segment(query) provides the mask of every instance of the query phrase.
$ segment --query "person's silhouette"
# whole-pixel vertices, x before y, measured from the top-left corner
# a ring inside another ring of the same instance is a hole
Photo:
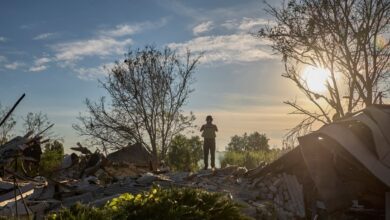
[[[202,132],[202,136],[204,139],[203,149],[204,151],[204,170],[208,169],[208,157],[210,151],[211,157],[211,166],[214,170],[215,166],[215,155],[216,145],[215,141],[216,133],[218,129],[216,125],[212,124],[213,119],[211,115],[206,116],[206,124],[202,125],[201,129],[199,130]]]

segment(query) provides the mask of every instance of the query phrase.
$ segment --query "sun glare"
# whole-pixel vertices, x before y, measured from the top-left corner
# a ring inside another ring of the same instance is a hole
[[[326,82],[328,81],[330,74],[329,70],[321,68],[314,67],[312,66],[308,66],[303,70],[302,74],[302,78],[307,84],[308,88],[312,91],[319,93],[324,92],[326,89]]]

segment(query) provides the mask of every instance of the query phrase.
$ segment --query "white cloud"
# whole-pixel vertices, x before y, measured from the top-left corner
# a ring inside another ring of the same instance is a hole
[[[102,37],[98,38],[85,40],[82,40],[65,43],[61,43],[53,46],[54,51],[56,52],[55,56],[58,61],[71,61],[80,60],[87,56],[106,56],[116,54],[121,54],[125,53],[125,49],[133,43],[132,39],[118,40],[113,38],[107,37]]]
[[[7,41],[7,38],[6,38],[2,36],[0,36],[0,42],[2,42],[2,43]]]
[[[9,63],[4,65],[4,67],[11,70],[15,70],[25,65],[24,64],[24,63],[16,61],[15,62]]]
[[[135,33],[136,33],[142,29],[141,25],[136,25],[120,24],[122,25],[118,25],[113,29],[100,31],[101,34],[106,35],[112,37],[119,37],[132,35]]]
[[[236,29],[239,25],[237,21],[238,20],[233,19],[229,19],[231,20],[228,20],[221,24],[221,26],[227,29],[231,30]]]
[[[41,57],[43,58],[39,58],[34,61],[34,66],[30,67],[29,70],[31,72],[39,72],[47,69],[49,67],[46,64],[52,61],[50,60],[52,59],[45,57]]]
[[[41,66],[34,66],[29,68],[29,71],[32,72],[38,72],[43,71],[47,69],[47,66],[43,65],[39,65]]]
[[[45,57],[41,57],[43,58],[36,59],[34,63],[37,65],[42,65],[50,62],[51,60],[52,59]]]
[[[239,20],[235,19],[231,20],[228,20],[221,24],[221,26],[229,30],[237,30],[241,32],[255,32],[266,25],[272,25],[275,23],[274,22],[261,18],[250,18],[244,17],[243,19]]]
[[[248,18],[244,17],[241,22],[239,26],[239,29],[245,31],[257,31],[252,29],[256,28],[260,28],[258,27],[263,26],[270,24],[271,23],[267,20],[260,18]]]
[[[55,33],[44,33],[40,34],[33,38],[33,40],[42,40],[51,38],[55,36],[56,35],[58,34]]]
[[[194,35],[198,35],[206,32],[211,30],[213,25],[213,22],[211,21],[205,21],[207,22],[203,22],[197,25],[193,28],[193,33]]]
[[[118,37],[129,36],[140,32],[149,29],[156,28],[164,26],[167,22],[167,18],[163,18],[158,21],[154,22],[149,22],[149,21],[131,24],[120,24],[111,29],[101,30],[99,32],[100,35],[103,35],[109,37]]]
[[[198,37],[184,43],[172,43],[167,45],[173,49],[176,49],[180,52],[184,52],[187,48],[196,53],[200,52],[204,52],[204,57],[203,55],[202,61],[206,63],[217,62],[247,62],[256,61],[262,59],[271,59],[275,58],[272,54],[269,47],[265,47],[271,43],[265,40],[257,38],[249,34],[234,34],[230,35],[210,36]]]
[[[127,51],[129,47],[133,44],[132,35],[146,30],[164,26],[167,22],[167,18],[163,18],[155,22],[149,22],[149,21],[131,24],[120,24],[113,27],[109,27],[101,28],[95,32],[93,36],[89,38],[59,43],[50,46],[53,51],[53,58],[47,61],[39,64],[37,60],[35,64],[29,71],[40,71],[46,69],[46,63],[49,62],[54,62],[61,67],[70,69],[79,74],[79,78],[85,79],[94,78],[97,76],[101,76],[105,72],[103,65],[98,67],[79,67],[80,61],[86,58],[115,59],[117,55],[124,55]]]
[[[79,68],[75,68],[74,71],[79,75],[77,76],[81,79],[89,80],[98,78],[104,76],[106,76],[110,71],[116,64],[114,63],[106,63],[106,64],[98,66],[99,67],[86,67],[88,68],[83,67]]]

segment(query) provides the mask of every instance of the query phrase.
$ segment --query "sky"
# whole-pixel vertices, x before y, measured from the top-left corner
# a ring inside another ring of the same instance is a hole
[[[16,110],[15,117],[19,118],[29,112],[41,112],[46,113],[50,121],[55,123],[54,131],[64,138],[66,148],[73,147],[77,141],[84,142],[72,128],[72,124],[78,123],[77,116],[85,111],[84,99],[88,98],[94,100],[107,95],[97,81],[104,78],[115,61],[122,61],[127,51],[147,45],[154,45],[160,48],[167,46],[179,52],[189,49],[194,53],[205,53],[195,72],[194,90],[185,108],[186,112],[193,111],[197,118],[195,124],[199,126],[204,123],[206,115],[212,115],[219,129],[217,144],[219,150],[223,150],[232,136],[257,131],[268,135],[272,147],[281,147],[284,134],[299,121],[298,117],[287,114],[292,110],[282,102],[299,97],[299,93],[290,82],[282,77],[283,67],[280,56],[272,51],[269,41],[255,37],[254,33],[266,25],[272,25],[272,19],[264,11],[265,6],[262,0],[212,0],[170,1],[156,0],[142,1],[120,0],[113,1],[103,0],[33,1],[5,0],[0,2],[0,103],[4,106],[11,106],[21,94],[26,93],[26,97]],[[20,122],[14,134],[21,132]]]

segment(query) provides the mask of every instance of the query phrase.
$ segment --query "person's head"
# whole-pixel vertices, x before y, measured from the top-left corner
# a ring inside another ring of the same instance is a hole
[[[210,115],[209,114],[206,118],[206,122],[211,123],[213,120],[212,116]]]

